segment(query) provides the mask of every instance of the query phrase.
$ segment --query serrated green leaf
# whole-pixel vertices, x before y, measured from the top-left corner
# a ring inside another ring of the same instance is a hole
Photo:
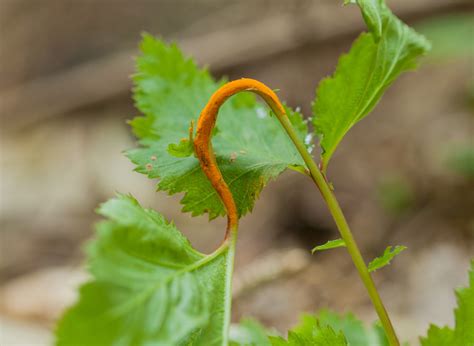
[[[339,143],[352,126],[369,114],[381,98],[384,92],[400,74],[416,67],[418,58],[429,50],[429,43],[421,36],[394,16],[382,0],[356,0],[359,6],[370,32],[362,34],[354,43],[349,53],[341,57],[333,76],[322,81],[317,89],[315,102],[313,106],[313,123],[317,133],[320,137],[320,143],[322,150],[322,168],[326,169],[329,161]]]
[[[356,318],[353,314],[349,313],[342,316],[327,310],[323,310],[318,313],[317,318],[321,326],[330,326],[334,331],[343,333],[349,346],[363,346],[367,345],[374,346],[389,346],[389,343],[381,326],[376,322],[371,328],[366,328],[361,321]]]
[[[454,329],[447,327],[442,328],[432,325],[430,327],[426,337],[422,337],[420,338],[422,346],[443,346],[447,345],[458,346],[474,346],[474,260],[472,260],[469,275],[469,287],[458,289],[456,292],[458,306],[455,310],[455,325]]]
[[[230,342],[230,346],[271,346],[271,344],[265,328],[255,321],[250,319],[242,320],[238,325],[231,325],[229,336]]]
[[[344,240],[342,239],[338,239],[334,240],[331,240],[327,242],[324,244],[317,246],[312,249],[312,253],[319,251],[331,249],[341,247],[345,247],[346,245]]]
[[[421,338],[421,346],[438,346],[453,345],[457,345],[461,346],[463,344],[456,344],[455,339],[454,330],[448,327],[439,328],[439,327],[432,325],[431,324],[426,338]]]
[[[88,247],[89,267],[94,279],[80,288],[80,300],[67,312],[59,323],[56,334],[56,345],[221,345],[227,337],[227,325],[228,303],[231,293],[228,284],[232,270],[233,248],[226,245],[213,254],[206,256],[193,249],[187,239],[171,224],[167,223],[161,215],[151,210],[142,208],[133,197],[121,195],[101,206],[98,212],[109,219],[98,224],[96,240]]]
[[[273,346],[328,345],[369,346],[389,346],[389,343],[381,326],[376,322],[371,328],[365,328],[362,322],[356,318],[353,314],[339,315],[324,309],[315,315],[306,314],[301,316],[299,325],[288,333],[288,340],[278,337],[270,337]]]
[[[330,325],[322,325],[318,319],[310,315],[303,315],[298,326],[288,332],[288,339],[286,340],[281,337],[270,337],[270,339],[272,346],[305,346],[309,345],[316,346],[344,346],[348,345],[342,332],[336,332]]]
[[[387,247],[382,255],[374,259],[369,263],[368,268],[369,272],[372,272],[377,270],[389,264],[394,257],[403,251],[408,248],[406,246],[402,246],[396,245],[392,251],[392,246]]]
[[[128,151],[127,155],[136,166],[136,170],[147,175],[151,178],[159,178],[158,189],[166,191],[170,194],[185,192],[182,202],[184,211],[197,215],[208,213],[211,219],[224,214],[225,210],[215,191],[200,169],[198,161],[194,156],[177,157],[168,151],[169,144],[179,142],[180,138],[187,137],[190,120],[196,121],[212,93],[217,90],[220,84],[214,81],[206,70],[198,69],[193,61],[184,57],[175,45],[168,45],[146,34],[141,45],[142,54],[137,61],[137,73],[134,78],[135,85],[134,94],[136,105],[145,116],[137,117],[130,123],[141,144],[140,148]],[[255,201],[264,186],[290,166],[305,166],[303,161],[276,118],[269,116],[269,111],[261,104],[257,102],[253,94],[241,93],[231,98],[221,109],[217,124],[218,130],[213,139],[217,162],[237,204],[239,214],[243,215],[252,209]],[[288,115],[302,138],[307,138],[307,127],[298,111]]]

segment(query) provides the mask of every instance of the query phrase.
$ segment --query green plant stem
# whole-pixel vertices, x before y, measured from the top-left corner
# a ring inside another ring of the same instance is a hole
[[[342,238],[345,241],[347,249],[358,272],[360,277],[364,284],[386,334],[390,345],[393,346],[399,346],[400,344],[392,324],[379,294],[355,240],[348,224],[333,191],[305,146],[297,135],[287,117],[277,115],[283,126],[299,152],[307,166],[310,172],[311,177],[319,189],[323,197],[336,224]]]
[[[224,309],[224,326],[223,331],[224,333],[222,338],[223,340],[223,345],[228,345],[229,333],[230,326],[231,322],[232,288],[232,280],[234,268],[235,257],[237,236],[237,226],[236,226],[230,230],[229,237],[225,241],[221,247],[228,247],[226,273],[225,291],[230,293],[225,296]]]

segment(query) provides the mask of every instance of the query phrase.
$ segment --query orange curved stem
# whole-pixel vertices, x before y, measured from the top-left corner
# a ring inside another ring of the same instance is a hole
[[[197,125],[197,132],[194,141],[194,146],[196,155],[205,174],[220,197],[226,209],[228,221],[225,239],[228,239],[231,232],[237,229],[239,217],[237,208],[232,194],[227,184],[224,180],[221,172],[217,164],[212,146],[211,139],[212,131],[216,123],[218,112],[223,103],[230,97],[235,94],[242,91],[250,91],[255,93],[261,97],[270,107],[274,111],[278,118],[287,117],[283,106],[275,93],[264,84],[256,80],[247,78],[238,79],[227,83],[221,87],[213,94],[201,113]]]
[[[330,185],[323,174],[317,166],[304,144],[298,137],[291,124],[281,103],[275,93],[261,82],[245,78],[227,83],[214,93],[201,113],[197,127],[197,134],[194,140],[195,151],[204,172],[218,193],[227,211],[228,219],[227,231],[224,241],[232,239],[231,235],[237,230],[238,222],[238,211],[231,192],[222,175],[217,165],[211,142],[211,136],[220,106],[231,96],[241,91],[251,91],[261,96],[273,111],[297,149],[308,168],[310,175],[320,191],[325,200],[355,265],[366,288],[386,333],[391,346],[400,346],[399,342],[388,315],[359,249]]]

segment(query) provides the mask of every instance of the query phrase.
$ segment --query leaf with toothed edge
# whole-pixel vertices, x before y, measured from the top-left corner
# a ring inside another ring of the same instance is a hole
[[[389,346],[389,343],[382,328],[379,323],[375,323],[369,328],[365,327],[363,323],[350,313],[344,315],[340,315],[326,310],[322,310],[316,314],[303,314],[300,318],[300,323],[294,328],[289,331],[287,340],[281,337],[269,336],[273,346],[304,346],[308,345],[321,346],[364,346],[368,345],[381,346]]]
[[[323,169],[327,169],[328,163],[341,140],[352,127],[370,113],[379,101],[385,91],[401,73],[416,68],[418,58],[429,50],[430,46],[425,38],[403,23],[388,9],[383,0],[350,0],[345,3],[357,3],[369,29],[369,33],[362,33],[352,46],[349,52],[341,57],[335,72],[332,76],[321,81],[316,92],[316,97],[313,107],[313,122],[316,132],[320,138],[320,145],[322,150],[321,161]]]
[[[78,302],[67,311],[59,323],[56,333],[56,345],[162,345],[195,346],[248,345],[265,346],[274,345],[307,346],[386,345],[387,341],[379,325],[367,330],[351,314],[341,317],[324,311],[316,316],[306,315],[298,326],[290,331],[287,339],[268,335],[264,328],[254,322],[244,320],[229,336],[232,271],[235,249],[235,232],[210,256],[196,251],[179,231],[159,214],[143,207],[131,196],[120,195],[101,206],[97,212],[108,219],[97,224],[97,237],[88,248],[88,265],[93,278],[81,288]],[[213,80],[206,70],[198,68],[192,60],[185,58],[175,45],[168,45],[148,35],[144,35],[134,81],[134,97],[137,107],[143,114],[130,122],[141,147],[126,152],[137,171],[159,180],[158,188],[171,194],[183,192],[183,210],[198,215],[207,213],[211,219],[224,214],[224,207],[193,155],[192,130],[188,132],[189,125],[195,122],[210,96],[222,84]],[[429,48],[424,39],[402,23],[389,11],[382,0],[344,0],[359,5],[370,32],[362,35],[354,44],[349,54],[342,57],[334,76],[321,82],[315,107],[314,126],[321,137],[322,161],[324,169],[338,144],[349,129],[372,110],[385,90],[399,74],[414,67],[418,56]],[[304,162],[277,120],[251,93],[242,93],[231,98],[223,107],[213,134],[216,160],[236,201],[239,217],[251,210],[263,187],[287,168],[305,172]],[[457,344],[473,344],[472,287],[474,277],[471,272],[471,287],[458,291],[459,307],[456,311],[456,329],[432,327],[422,345]],[[299,138],[312,150],[312,136],[300,113],[285,106],[289,118]],[[389,246],[382,256],[369,263],[370,272],[382,267],[406,247],[397,246],[392,250]],[[316,247],[313,251],[345,246],[340,239]]]
[[[231,246],[227,246],[210,255],[204,255],[192,248],[188,240],[171,224],[166,222],[161,215],[151,210],[142,208],[132,196],[120,195],[100,206],[99,213],[109,219],[97,225],[97,238],[88,247],[88,263],[93,279],[81,287],[79,301],[67,311],[59,323],[56,333],[56,345],[168,345],[221,346],[227,339],[229,305],[225,304],[231,299],[229,280],[232,272],[233,251]]]
[[[305,346],[309,345],[320,346],[347,346],[348,344],[344,335],[339,331],[336,332],[330,325],[322,325],[316,317],[311,315],[302,315],[300,321],[300,323],[294,328],[289,331],[287,339],[275,336],[270,336],[270,339],[272,346]]]
[[[318,312],[319,313],[315,316],[322,327],[327,326],[331,327],[334,331],[343,333],[347,341],[348,345],[352,345],[356,346],[360,345],[389,346],[389,344],[384,331],[379,322],[375,322],[370,326],[365,326],[363,322],[357,319],[352,313],[348,313],[340,315],[325,309]],[[311,317],[307,318],[311,321]]]
[[[369,263],[368,268],[369,272],[373,272],[377,270],[390,264],[391,260],[407,248],[406,246],[400,246],[398,245],[394,247],[390,246],[387,247],[382,255],[374,259]]]
[[[134,96],[136,105],[144,115],[133,119],[130,123],[141,144],[140,148],[129,150],[126,154],[136,166],[136,171],[158,179],[158,189],[166,191],[170,194],[185,192],[181,201],[184,212],[191,212],[194,216],[208,213],[211,219],[226,213],[222,203],[201,170],[197,159],[190,153],[185,144],[179,148],[180,139],[188,137],[188,128],[191,120],[196,121],[210,96],[222,84],[214,81],[206,70],[199,69],[191,59],[186,59],[175,45],[168,45],[148,35],[144,35],[141,47],[142,54],[137,61],[137,72],[134,78]],[[263,187],[289,167],[303,167],[304,163],[278,121],[265,106],[258,102],[253,94],[246,92],[233,96],[222,106],[217,123],[218,130],[212,139],[218,165],[235,199],[240,217],[252,209],[255,201]],[[308,129],[300,113],[287,108],[289,117],[301,139],[308,138]],[[312,141],[307,141],[309,148]]]
[[[468,282],[468,287],[462,288],[456,290],[457,306],[455,310],[455,323],[454,328],[446,327],[441,328],[431,324],[427,334],[427,336],[420,338],[421,344],[423,346],[444,346],[448,345],[459,346],[474,346],[474,260],[471,260]]]

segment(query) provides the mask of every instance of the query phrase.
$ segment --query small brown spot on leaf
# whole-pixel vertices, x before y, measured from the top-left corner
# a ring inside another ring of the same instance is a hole
[[[232,152],[230,156],[230,161],[231,163],[235,161],[237,157],[237,153],[236,152]]]
[[[154,154],[153,157],[152,155],[150,159],[153,161],[156,161],[157,159],[157,158]]]
[[[147,165],[146,163],[146,168],[148,171],[152,170],[153,167],[152,164],[148,163]]]

